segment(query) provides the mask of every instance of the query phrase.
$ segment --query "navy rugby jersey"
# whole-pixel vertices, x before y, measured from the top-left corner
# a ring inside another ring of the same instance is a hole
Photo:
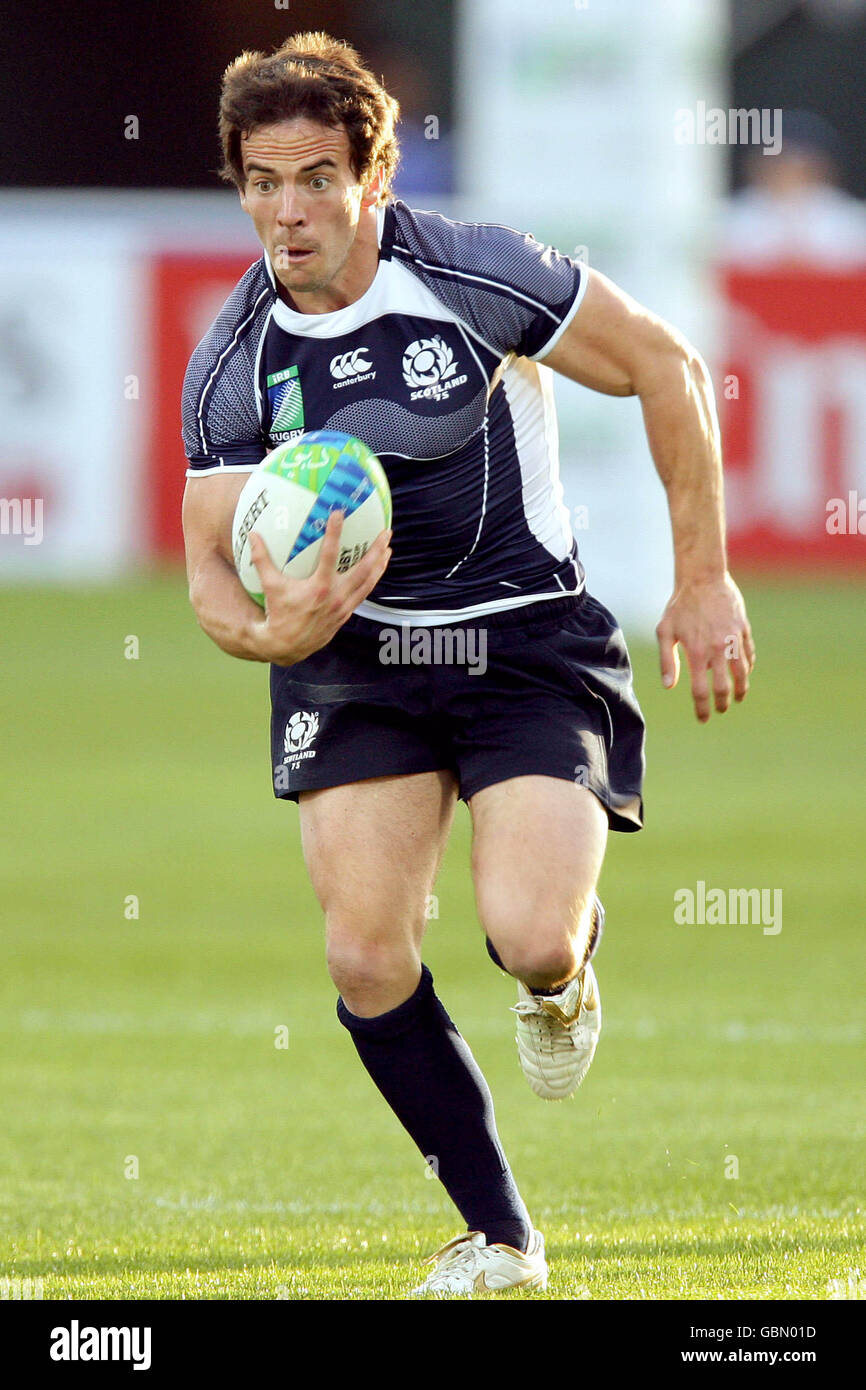
[[[333,429],[362,439],[381,460],[393,499],[392,559],[382,579],[354,612],[380,622],[442,623],[580,592],[585,580],[559,479],[558,437],[550,369],[540,365],[577,311],[588,282],[585,267],[507,226],[456,222],[433,212],[412,210],[399,200],[377,210],[380,259],[374,280],[360,300],[333,312],[311,315],[292,310],[280,297],[266,252],[243,276],[189,362],[183,392],[183,431],[189,477],[249,471],[275,446],[308,430]]]

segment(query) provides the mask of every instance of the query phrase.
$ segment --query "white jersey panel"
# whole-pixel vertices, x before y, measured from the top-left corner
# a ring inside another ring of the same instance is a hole
[[[513,421],[515,441],[523,483],[523,507],[528,527],[539,542],[559,561],[570,554],[574,540],[559,473],[559,440],[551,370],[524,358],[515,358],[507,365],[503,375],[503,385]]]

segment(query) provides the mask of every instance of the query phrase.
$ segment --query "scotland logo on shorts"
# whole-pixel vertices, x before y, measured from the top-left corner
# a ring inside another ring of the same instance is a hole
[[[467,382],[468,375],[455,376],[457,368],[453,352],[439,335],[432,338],[415,340],[405,351],[402,362],[403,375],[407,386],[419,388],[411,392],[410,401],[422,398],[447,401],[450,391]]]
[[[282,761],[286,764],[293,764],[305,759],[315,757],[317,752],[309,747],[318,732],[319,718],[316,712],[297,711],[289,719],[286,725],[284,740],[285,757]]]

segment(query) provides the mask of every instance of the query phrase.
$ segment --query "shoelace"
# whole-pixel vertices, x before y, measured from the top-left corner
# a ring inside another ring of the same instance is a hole
[[[536,1048],[543,1053],[551,1054],[555,1051],[554,1040],[554,1031],[551,1018],[529,1001],[522,1001],[513,1007],[514,1012],[531,1021],[533,1038]]]
[[[474,1273],[487,1247],[480,1247],[471,1243],[470,1239],[466,1238],[450,1250],[446,1250],[438,1256],[431,1256],[431,1260],[439,1259],[437,1267],[429,1277],[427,1282],[433,1282],[440,1277],[447,1277],[456,1273]]]
[[[534,998],[530,1000],[521,1000],[516,1004],[510,1007],[512,1011],[522,1016],[536,1016],[547,1019],[550,1017],[543,1009],[538,999]]]
[[[564,1043],[563,1028],[568,1039],[568,1044],[575,1047],[588,1045],[590,1034],[587,1025],[578,1022],[580,1007],[576,1019],[568,1025],[564,1025],[544,1010],[539,1000],[535,998],[529,1000],[520,1000],[511,1010],[530,1023],[535,1045],[539,1052],[552,1056]]]
[[[584,1005],[584,998],[586,990],[585,977],[580,979],[580,988],[572,1019],[556,1016],[561,1013],[557,1002],[558,996],[535,996],[530,999],[520,1000],[512,1007],[512,1011],[523,1017],[534,1017],[548,1021],[555,1020],[563,1026],[570,1027],[578,1020]],[[545,1007],[545,1003],[552,1004],[556,1011],[552,1013]]]

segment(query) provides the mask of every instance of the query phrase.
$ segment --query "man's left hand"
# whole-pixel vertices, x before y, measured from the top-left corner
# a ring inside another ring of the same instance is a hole
[[[749,688],[749,675],[755,664],[755,648],[742,597],[730,574],[721,578],[680,583],[668,603],[656,630],[660,653],[662,679],[665,687],[674,688],[679,678],[678,643],[684,648],[691,674],[691,687],[697,718],[703,723],[709,719],[711,711],[708,671],[712,670],[712,697],[717,712],[722,713],[729,709],[733,677],[733,695],[738,702],[743,700]]]

